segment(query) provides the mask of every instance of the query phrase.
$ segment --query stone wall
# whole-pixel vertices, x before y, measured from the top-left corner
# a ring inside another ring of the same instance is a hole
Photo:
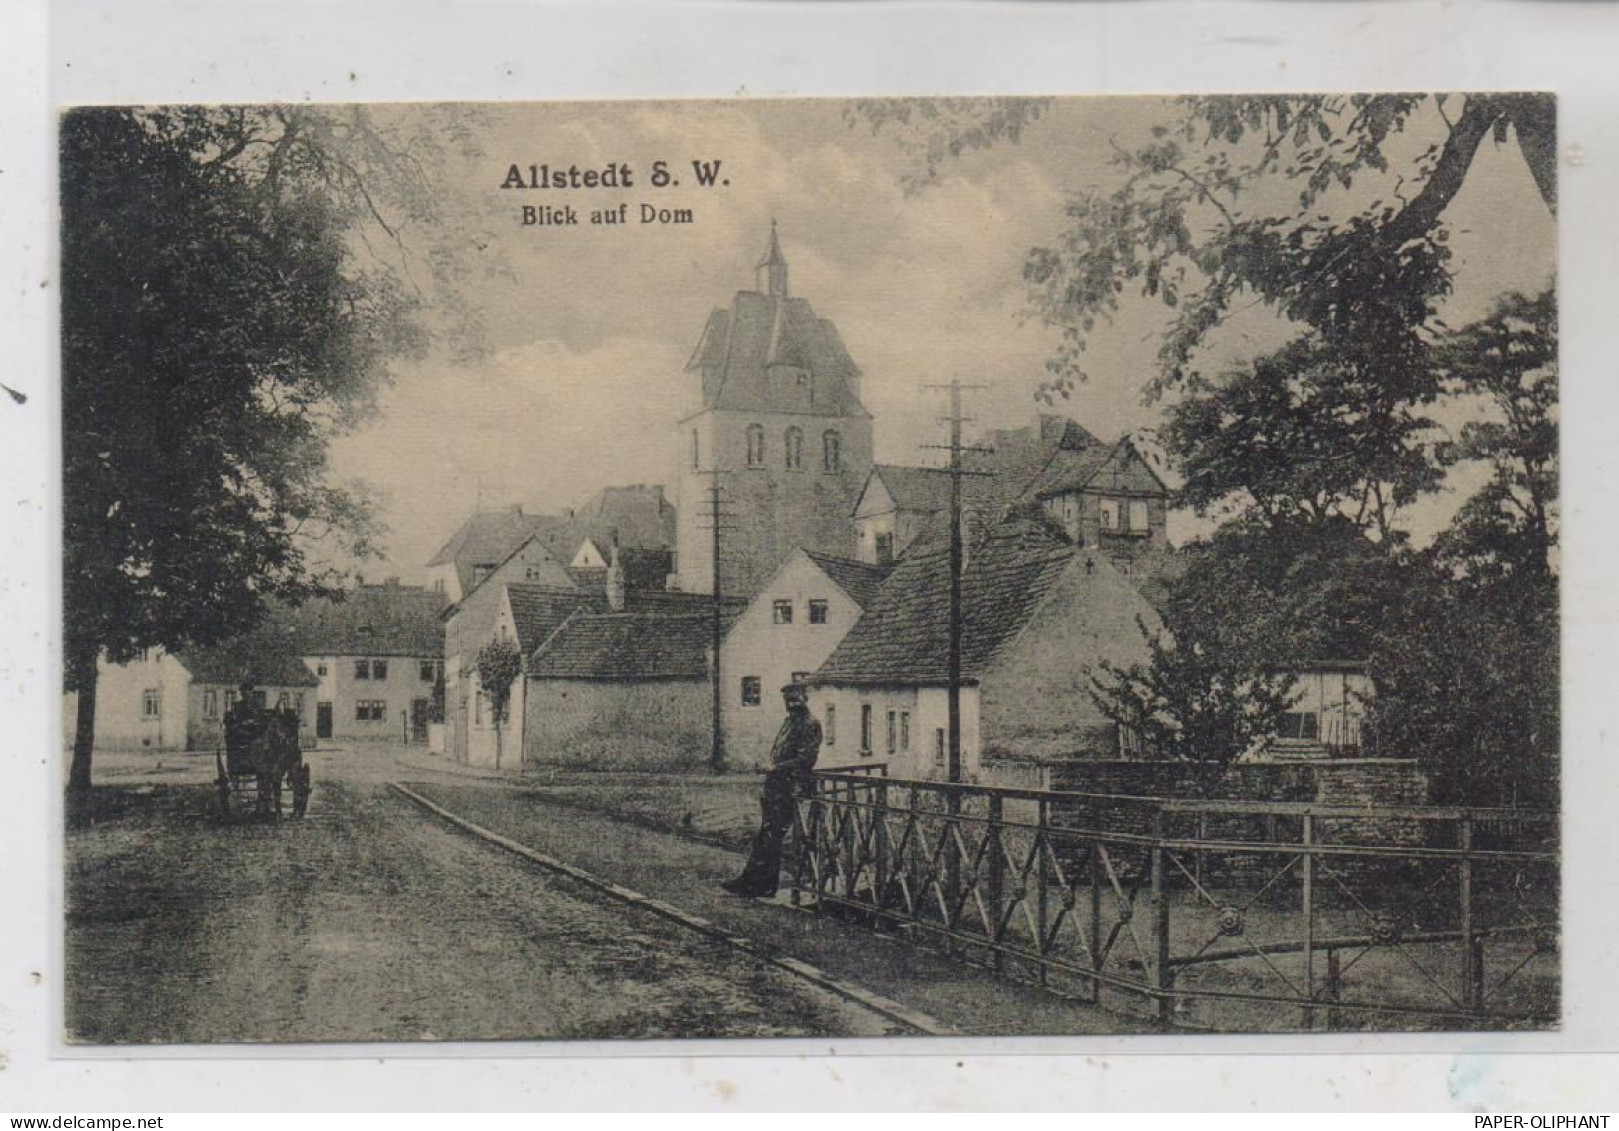
[[[685,769],[706,766],[711,750],[710,684],[706,679],[627,682],[529,679],[521,724],[523,765],[568,765],[604,769]]]

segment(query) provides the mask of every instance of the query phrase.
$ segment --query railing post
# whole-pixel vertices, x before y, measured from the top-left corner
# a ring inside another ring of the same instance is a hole
[[[1329,947],[1326,952],[1326,976],[1325,995],[1328,1001],[1335,1003],[1341,1000],[1341,965],[1339,951]],[[1339,1022],[1339,1010],[1329,1007],[1325,1014],[1325,1024],[1328,1031],[1335,1030]]]
[[[1472,818],[1465,813],[1458,822],[1458,847],[1462,854],[1459,861],[1459,906],[1461,946],[1461,990],[1464,1002],[1470,1009],[1480,1009],[1482,1005],[1482,970],[1478,952],[1474,947],[1475,939],[1472,899]]]
[[[1166,1030],[1172,1026],[1174,1005],[1172,995],[1173,978],[1170,966],[1170,911],[1166,869],[1166,853],[1163,845],[1164,831],[1164,812],[1160,807],[1155,814],[1154,842],[1151,852],[1151,886],[1155,925],[1154,933],[1156,954],[1153,971],[1157,992],[1158,1016],[1160,1027]]]
[[[1001,937],[1000,927],[1004,916],[1003,901],[1004,867],[1003,850],[1003,798],[996,792],[988,796],[987,821],[984,832],[988,871],[985,881],[987,885],[987,902],[990,912],[990,922],[986,924],[987,934],[995,948],[992,952],[994,968],[998,971],[1003,967],[1002,953],[999,948]]]
[[[1313,906],[1313,871],[1314,815],[1307,812],[1302,819],[1302,846],[1303,850],[1302,869],[1301,904],[1303,938],[1302,943],[1305,995],[1307,1001],[1314,1001],[1313,959],[1314,955]],[[1315,1010],[1307,1004],[1303,1011],[1305,1029],[1313,1029]]]
[[[841,836],[845,878],[845,897],[852,905],[857,897],[857,845],[855,825],[858,818],[858,809],[856,805],[856,786],[852,778],[846,785],[842,801],[844,808]]]
[[[875,911],[879,913],[879,921],[877,925],[881,927],[880,914],[885,907],[890,871],[887,817],[888,813],[888,793],[886,781],[880,781],[874,787],[873,792],[875,805],[871,816],[875,823],[873,835],[875,858],[873,904]]]
[[[1036,890],[1037,929],[1039,933],[1036,950],[1041,957],[1039,968],[1039,981],[1044,986],[1048,979],[1047,951],[1048,943],[1048,879],[1047,854],[1050,850],[1049,834],[1049,802],[1043,798],[1038,801],[1038,811],[1036,837]]]

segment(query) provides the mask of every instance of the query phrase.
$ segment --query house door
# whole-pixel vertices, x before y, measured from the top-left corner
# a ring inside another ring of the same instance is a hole
[[[333,733],[333,711],[331,702],[321,702],[316,704],[316,738],[331,738]]]
[[[430,702],[424,698],[412,699],[410,714],[410,740],[414,742],[427,742]]]

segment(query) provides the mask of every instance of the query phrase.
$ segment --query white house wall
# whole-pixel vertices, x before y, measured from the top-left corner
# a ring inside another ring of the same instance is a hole
[[[783,565],[732,626],[722,643],[722,722],[728,758],[733,764],[762,766],[768,763],[769,750],[786,713],[779,690],[797,673],[814,673],[824,662],[860,616],[860,608],[807,556],[798,552]],[[751,707],[742,704],[742,680],[751,676],[760,680],[760,705]],[[790,601],[794,610],[792,624],[774,624],[774,601]],[[826,624],[810,624],[808,602],[825,599],[828,609]]]

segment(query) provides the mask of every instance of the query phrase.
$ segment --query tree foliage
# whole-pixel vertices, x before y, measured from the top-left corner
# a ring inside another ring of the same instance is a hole
[[[330,439],[367,419],[392,360],[421,353],[432,328],[423,312],[439,300],[417,281],[418,273],[443,281],[436,255],[417,273],[404,233],[426,219],[434,193],[428,155],[363,112],[287,107],[88,108],[71,111],[61,121],[65,683],[81,698],[71,784],[88,788],[98,655],[122,662],[144,647],[211,643],[252,628],[273,596],[297,600],[333,588],[342,578],[333,555],[369,553],[377,527],[365,492],[328,483],[325,464]]]
[[[489,697],[496,722],[506,721],[513,686],[521,671],[521,654],[512,642],[504,638],[494,638],[484,645],[477,654],[476,669],[480,686]]]

